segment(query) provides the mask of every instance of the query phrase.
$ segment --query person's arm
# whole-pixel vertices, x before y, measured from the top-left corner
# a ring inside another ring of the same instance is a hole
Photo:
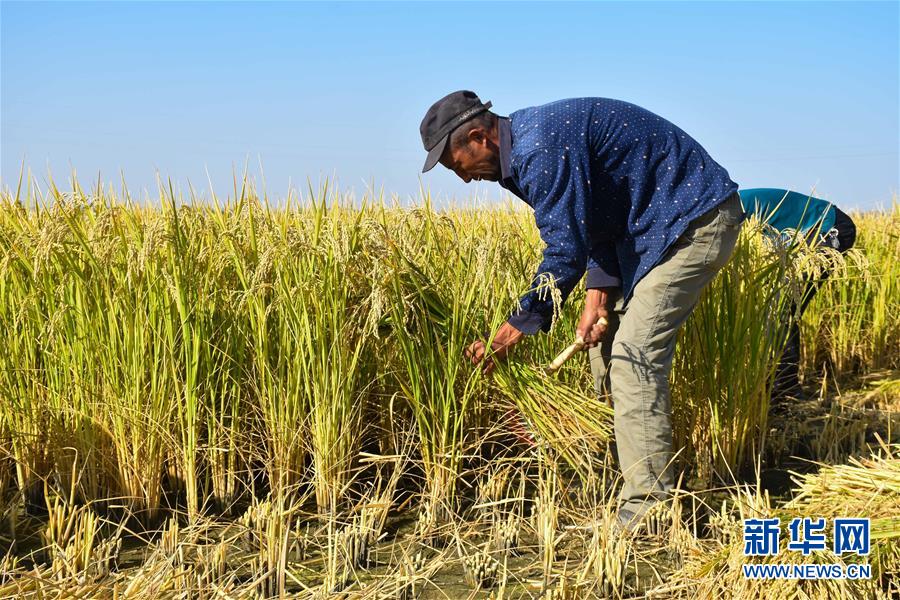
[[[583,339],[587,348],[592,348],[599,343],[606,332],[611,313],[613,309],[612,302],[613,293],[621,287],[621,278],[615,244],[610,241],[594,244],[589,255],[585,282],[586,288],[585,306],[575,333]]]
[[[613,308],[612,301],[613,293],[617,288],[594,288],[586,290],[585,305],[575,332],[584,342],[586,348],[592,348],[599,344],[606,333]]]
[[[615,244],[610,241],[596,243],[592,246],[588,258],[585,284],[587,289],[606,288],[621,288],[621,276]]]
[[[589,165],[585,164],[584,155],[574,155],[565,149],[543,148],[533,151],[524,157],[518,169],[520,186],[534,210],[535,220],[545,247],[542,261],[532,281],[531,290],[520,299],[520,308],[507,320],[511,325],[526,335],[549,330],[555,308],[552,296],[546,288],[547,276],[551,277],[563,303],[583,275],[588,261],[590,240],[588,229],[586,203],[590,200]]]
[[[525,336],[549,330],[555,308],[552,297],[545,286],[548,275],[559,291],[563,303],[584,274],[588,258],[589,241],[586,205],[590,198],[589,167],[566,150],[554,148],[541,148],[526,155],[518,167],[520,188],[534,210],[536,223],[545,246],[542,261],[532,281],[532,288],[520,301],[520,306],[497,331],[491,344],[492,356],[499,359],[505,358],[511,348]],[[475,365],[479,363],[487,356],[485,343],[478,341],[468,347],[467,354]],[[489,372],[494,368],[490,355],[484,363],[484,371]]]

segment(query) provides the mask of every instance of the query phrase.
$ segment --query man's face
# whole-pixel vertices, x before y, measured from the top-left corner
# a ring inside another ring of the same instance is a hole
[[[466,184],[472,180],[499,181],[501,176],[499,149],[491,140],[484,130],[476,128],[470,131],[468,135],[468,143],[456,148],[451,148],[452,144],[448,144],[440,160],[443,166],[455,172]]]

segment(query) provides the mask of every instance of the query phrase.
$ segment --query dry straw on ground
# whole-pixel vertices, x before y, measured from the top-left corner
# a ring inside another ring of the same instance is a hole
[[[582,356],[551,377],[540,368],[573,338],[582,291],[575,291],[548,335],[529,339],[491,379],[469,366],[462,351],[475,338],[488,336],[514,308],[541,256],[530,214],[510,207],[403,208],[383,198],[350,199],[324,186],[272,208],[244,181],[227,200],[179,197],[167,186],[152,207],[110,189],[64,193],[26,181],[0,199],[0,468],[0,515],[3,525],[0,597],[69,598],[443,597],[552,598],[764,594],[738,576],[735,528],[741,515],[812,511],[830,515],[845,509],[878,519],[891,517],[899,499],[892,421],[900,356],[900,205],[885,213],[859,216],[860,253],[838,261],[803,322],[807,347],[803,370],[833,404],[819,405],[814,430],[767,421],[768,388],[783,334],[781,324],[801,269],[814,270],[823,258],[807,247],[770,248],[747,226],[734,258],[705,295],[680,337],[672,379],[678,460],[691,489],[653,517],[651,542],[625,539],[613,527],[617,474],[610,454],[611,408],[595,394]],[[895,525],[880,519],[872,564],[878,578],[864,584],[784,584],[785,597],[889,594],[898,556]],[[800,477],[792,504],[766,498],[748,472],[764,457],[783,457],[799,448],[815,449],[814,459],[846,461]],[[536,436],[534,448],[522,444],[501,423],[514,405]],[[866,411],[868,421],[848,434],[852,411]],[[856,396],[836,392],[858,381],[870,387]],[[878,386],[859,379],[878,370]]]

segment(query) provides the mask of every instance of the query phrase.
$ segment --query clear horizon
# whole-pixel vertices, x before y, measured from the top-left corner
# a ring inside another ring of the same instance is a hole
[[[742,187],[779,187],[817,195],[852,210],[889,206],[900,185],[900,4],[895,2],[705,3],[426,3],[166,3],[114,4],[1,2],[0,175],[3,187],[15,187],[23,163],[44,183],[49,170],[62,188],[74,167],[84,188],[101,179],[118,187],[121,171],[135,196],[145,189],[154,194],[156,172],[182,189],[208,190],[207,170],[220,197],[230,194],[233,173],[242,174],[245,164],[258,184],[275,199],[287,196],[289,181],[297,189],[335,175],[339,186],[360,196],[370,185],[406,200],[417,197],[421,183],[437,200],[504,197],[497,184],[464,184],[443,168],[421,175],[424,154],[418,134],[419,121],[432,101],[455,89],[473,89],[500,114],[564,97],[605,95],[639,104],[671,120],[695,137]]]

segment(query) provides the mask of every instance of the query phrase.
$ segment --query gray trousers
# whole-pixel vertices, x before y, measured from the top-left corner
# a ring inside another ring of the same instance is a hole
[[[718,206],[692,222],[685,233],[674,243],[662,260],[640,280],[626,307],[620,293],[604,341],[590,351],[590,362],[598,395],[610,394],[614,408],[614,428],[617,452],[624,483],[620,496],[620,508],[641,516],[654,502],[667,498],[674,486],[671,410],[669,379],[677,333],[694,308],[704,288],[727,262],[733,252],[743,219],[743,212],[738,195],[734,194]]]

